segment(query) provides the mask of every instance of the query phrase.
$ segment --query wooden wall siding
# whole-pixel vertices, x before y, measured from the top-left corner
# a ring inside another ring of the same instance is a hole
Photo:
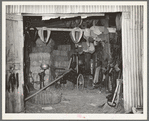
[[[130,111],[133,105],[134,106],[143,106],[143,91],[142,66],[142,62],[143,54],[142,56],[143,42],[143,6],[137,5],[132,6],[124,5],[78,5],[28,5],[8,5],[6,8],[6,13],[76,13],[81,12],[79,13],[102,12],[123,12],[122,16],[122,48],[123,54],[122,52],[123,58],[123,71],[124,69],[123,76],[123,81],[124,87],[123,85],[124,91],[124,106],[126,111]]]
[[[6,22],[6,56],[7,56],[6,65],[7,79],[9,78],[10,72],[9,72],[11,64],[12,66],[13,64],[15,68],[14,72],[17,73],[19,73],[19,86],[17,90],[16,88],[14,92],[12,92],[10,90],[10,94],[7,90],[6,95],[6,108],[5,112],[9,113],[20,112],[24,109],[24,103],[23,86],[24,82],[23,69],[23,46],[24,42],[23,35],[23,22],[21,21],[7,19]]]

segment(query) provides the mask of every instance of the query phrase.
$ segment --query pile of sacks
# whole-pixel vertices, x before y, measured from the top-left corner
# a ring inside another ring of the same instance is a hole
[[[34,88],[38,90],[40,89],[40,79],[38,74],[42,72],[43,71],[40,66],[42,65],[40,64],[46,64],[51,65],[52,63],[51,64],[50,54],[48,53],[32,53],[29,55],[30,59],[30,70],[32,73],[32,75],[34,83]],[[45,72],[46,74],[44,78],[45,81],[44,82],[45,86],[48,85],[51,80],[51,73],[50,69],[47,69]]]
[[[66,69],[67,71],[68,67],[70,58],[69,58],[68,54],[71,49],[71,45],[59,45],[58,48],[58,50],[53,50],[52,54],[53,56],[54,64],[55,68],[57,68],[55,71],[55,75],[58,76],[65,72]],[[58,69],[58,68],[62,68],[63,69]]]
[[[47,44],[43,43],[41,39],[39,38],[37,38],[36,42],[36,46],[32,48],[32,53],[44,52],[45,53],[51,53],[53,50],[55,44],[53,39],[50,39],[48,43]]]

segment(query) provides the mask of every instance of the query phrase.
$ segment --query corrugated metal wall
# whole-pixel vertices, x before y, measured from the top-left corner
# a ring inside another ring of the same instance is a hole
[[[81,12],[79,13],[87,12],[85,13],[96,12],[111,12],[124,11],[128,11],[129,6],[111,5],[112,6],[106,5],[7,5],[6,8],[6,13],[76,13]]]
[[[6,7],[6,13],[76,13],[81,12],[79,13],[102,12],[123,12],[122,16],[122,41],[123,61],[123,71],[124,69],[123,76],[123,81],[124,87],[123,85],[124,91],[124,106],[126,111],[130,111],[132,106],[143,106],[143,88],[142,67],[142,52],[141,54],[143,47],[143,6],[137,5],[132,6],[120,5],[69,5],[9,5],[7,6]]]
[[[125,102],[124,104],[125,108],[129,110],[132,106],[139,107],[139,106],[143,106],[143,86],[142,67],[142,62],[143,57],[142,53],[143,45],[143,6],[131,6],[128,13],[123,12],[123,16],[124,18],[122,24],[122,37],[123,43],[122,41],[123,47],[123,66],[124,74],[123,72],[124,80],[124,96]]]

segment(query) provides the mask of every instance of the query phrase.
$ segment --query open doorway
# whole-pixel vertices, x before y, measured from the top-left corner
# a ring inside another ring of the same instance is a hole
[[[70,69],[74,70],[74,72],[68,73],[68,75],[61,78],[56,82],[51,85],[43,91],[42,91],[25,102],[26,104],[26,112],[31,113],[39,112],[43,113],[47,112],[48,113],[79,113],[77,112],[86,113],[102,113],[105,111],[103,110],[96,109],[108,101],[109,99],[111,103],[117,86],[117,79],[122,79],[122,50],[121,27],[121,13],[103,13],[98,16],[93,16],[89,14],[87,17],[83,17],[80,15],[69,18],[68,17],[64,18],[59,17],[46,20],[41,16],[24,16],[23,18],[25,39],[24,48],[24,81],[25,85],[24,92],[26,98],[39,90],[43,88],[53,81],[61,76]],[[122,101],[123,97],[122,96],[123,90],[120,90],[121,97],[119,102],[124,103]],[[50,105],[51,109],[47,111],[44,105]],[[41,66],[49,66],[44,70]],[[31,110],[32,104],[34,105],[34,109]],[[80,33],[76,33],[77,30]],[[121,110],[122,113],[125,110]]]

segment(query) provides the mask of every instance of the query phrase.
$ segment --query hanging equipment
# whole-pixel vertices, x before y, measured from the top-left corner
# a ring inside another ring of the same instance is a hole
[[[72,40],[75,44],[80,42],[80,41],[82,37],[83,32],[82,29],[81,29],[77,27],[76,27],[70,32],[70,36]]]
[[[38,31],[37,30],[35,27],[28,27],[26,31],[26,33],[32,41],[36,41]]]
[[[16,78],[17,88],[18,90],[19,84],[19,75],[20,74],[16,73]]]
[[[16,81],[14,72],[12,71],[13,72],[9,72],[11,73],[9,77],[8,84],[8,91],[9,93],[11,88],[12,92],[14,91],[16,85]]]
[[[38,34],[43,43],[47,44],[48,41],[50,37],[51,31],[46,29],[47,28],[43,27],[38,30]],[[47,36],[45,38],[44,36],[44,32],[47,32]]]

